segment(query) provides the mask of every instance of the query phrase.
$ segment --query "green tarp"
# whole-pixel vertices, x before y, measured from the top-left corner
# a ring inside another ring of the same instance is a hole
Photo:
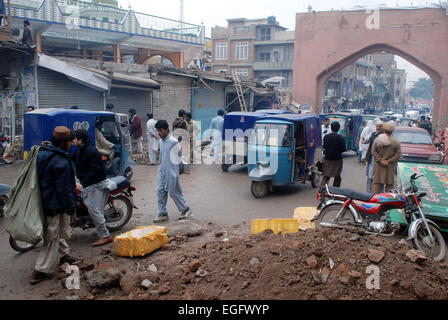
[[[410,178],[414,173],[425,176],[415,181],[419,192],[426,192],[427,196],[423,198],[421,203],[425,214],[429,216],[436,217],[448,220],[448,167],[444,165],[418,163],[398,162],[398,173],[397,182],[399,189],[402,193],[409,186]],[[405,223],[405,222],[399,210],[393,210],[390,215],[394,221],[401,223]],[[448,232],[448,230],[444,230],[443,231]]]

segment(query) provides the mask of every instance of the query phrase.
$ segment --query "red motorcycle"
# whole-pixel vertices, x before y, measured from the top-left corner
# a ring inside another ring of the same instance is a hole
[[[402,229],[400,224],[392,221],[389,215],[390,211],[396,209],[403,209],[404,214],[407,224],[408,236],[407,240],[412,240],[415,248],[422,251],[437,261],[443,260],[446,253],[446,244],[438,226],[432,221],[426,218],[420,203],[422,198],[426,196],[426,193],[417,194],[418,190],[415,181],[421,177],[415,174],[410,177],[410,186],[405,190],[405,194],[401,194],[396,191],[378,194],[363,193],[347,189],[326,186],[325,190],[318,194],[319,205],[317,215],[311,220],[316,221],[317,229],[328,227],[339,228],[385,236],[393,236]]]
[[[104,209],[104,213],[106,221],[106,225],[109,231],[119,231],[128,223],[132,216],[133,208],[138,209],[134,204],[132,192],[136,190],[125,177],[117,176],[118,177],[108,178],[116,183],[117,188],[109,192],[108,198]],[[81,199],[81,191],[78,191],[77,212],[77,217],[76,222],[71,226],[74,228],[80,228],[84,230],[94,228],[95,226],[89,215],[87,207],[84,204]],[[10,237],[9,241],[13,250],[20,252],[26,252],[34,248],[40,241],[33,244],[21,241],[17,241]]]

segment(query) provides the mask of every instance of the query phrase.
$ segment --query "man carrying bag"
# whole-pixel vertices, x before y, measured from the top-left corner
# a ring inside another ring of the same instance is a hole
[[[30,283],[34,284],[49,278],[49,274],[57,271],[57,267],[65,262],[72,263],[78,260],[69,256],[69,247],[65,240],[70,238],[71,231],[70,224],[70,216],[73,221],[76,217],[76,195],[75,176],[68,153],[71,147],[74,135],[67,127],[55,127],[50,145],[33,148],[11,192],[11,198],[5,209],[5,216],[7,220],[7,225],[6,229],[14,239],[28,242],[35,243],[43,238],[44,242],[40,253],[37,259]]]

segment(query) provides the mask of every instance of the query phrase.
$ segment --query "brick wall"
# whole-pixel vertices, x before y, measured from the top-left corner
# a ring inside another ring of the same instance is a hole
[[[191,112],[191,85],[192,79],[190,78],[172,75],[163,74],[159,74],[156,79],[162,82],[160,91],[153,91],[153,109],[154,119],[159,120],[167,120],[170,126],[170,130],[173,120],[178,117],[178,112],[181,108],[188,112]]]

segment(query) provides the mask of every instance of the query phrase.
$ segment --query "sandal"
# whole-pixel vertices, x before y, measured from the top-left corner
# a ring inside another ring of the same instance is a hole
[[[101,246],[107,244],[114,241],[113,240],[113,239],[110,235],[109,237],[101,239],[100,239],[92,244],[92,246],[96,247],[97,246]]]

